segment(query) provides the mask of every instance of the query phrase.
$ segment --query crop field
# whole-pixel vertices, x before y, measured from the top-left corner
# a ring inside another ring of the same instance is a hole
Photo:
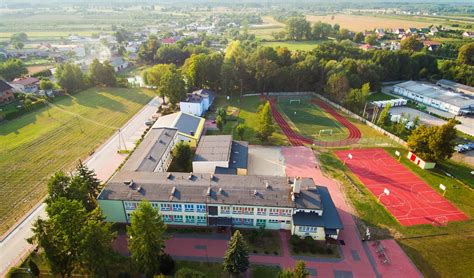
[[[298,132],[305,137],[320,141],[335,141],[345,139],[348,135],[348,130],[335,119],[320,108],[317,105],[308,103],[296,104],[278,103],[278,109],[283,112],[290,121],[290,124],[294,130]]]
[[[135,114],[153,97],[153,93],[149,91],[136,89],[105,89],[93,88],[70,96],[66,96],[56,102],[51,106],[32,112],[14,120],[0,124],[0,189],[0,233],[4,232],[27,211],[46,195],[46,182],[50,175],[59,170],[69,170],[77,163],[78,159],[85,158]]]
[[[295,51],[299,50],[304,51],[308,51],[312,50],[318,45],[328,40],[312,40],[310,41],[278,41],[262,42],[261,44],[265,46],[268,46],[276,48],[277,47],[285,47],[289,49],[291,51]]]

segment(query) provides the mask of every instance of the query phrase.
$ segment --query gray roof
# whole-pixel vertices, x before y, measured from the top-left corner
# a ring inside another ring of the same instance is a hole
[[[2,92],[7,91],[12,89],[12,88],[9,84],[4,81],[0,79],[0,92]]]
[[[426,82],[412,81],[408,81],[396,85],[393,87],[399,87],[413,92],[417,94],[444,102],[460,108],[467,108],[474,105],[474,97],[464,94],[450,91],[442,88],[431,83]]]
[[[321,186],[317,186],[318,193],[321,199],[323,210],[322,216],[320,216],[316,213],[310,212],[298,212],[293,215],[293,223],[298,226],[310,226],[325,227],[325,229],[342,229],[343,225],[336,208],[328,191],[327,187]]]
[[[435,84],[442,85],[455,89],[458,89],[470,92],[474,94],[474,87],[473,87],[445,79],[441,79]]]
[[[229,167],[232,168],[247,169],[248,163],[248,142],[242,141],[232,141],[232,146],[230,160]]]
[[[165,153],[166,150],[172,142],[174,137],[177,132],[177,129],[171,128],[155,128],[149,130],[143,140],[139,145],[134,151],[125,164],[122,169],[122,171],[148,171],[152,172],[156,170],[157,165],[160,160]]]
[[[180,132],[193,136],[195,135],[200,122],[202,118],[198,117],[185,113],[180,113],[177,120],[174,125],[175,129],[176,127]]]
[[[321,209],[321,201],[313,180],[309,178],[302,178],[301,192],[294,202],[290,198],[291,187],[286,177],[264,176],[243,176],[214,174],[212,179],[210,174],[196,174],[191,176],[187,173],[139,172],[126,171],[122,170],[112,177],[98,197],[99,200],[132,200],[139,201],[145,199],[152,201],[190,203],[206,203],[278,207],[288,207],[304,209]],[[170,195],[174,187],[176,193]],[[210,187],[210,196],[206,195]],[[133,186],[129,185],[133,179]]]
[[[215,135],[213,136],[202,136],[197,147],[193,161],[229,161],[232,147],[232,135]]]

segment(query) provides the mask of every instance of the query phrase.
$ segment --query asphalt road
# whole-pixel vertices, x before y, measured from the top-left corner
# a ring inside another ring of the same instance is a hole
[[[91,169],[95,170],[97,177],[103,181],[107,181],[114,173],[117,168],[126,158],[127,154],[118,154],[116,150],[133,149],[136,142],[147,128],[144,123],[148,119],[155,113],[161,101],[159,98],[154,98],[131,119],[122,127],[120,133],[118,132],[111,137],[92,155],[84,163]],[[31,212],[27,217],[0,242],[0,277],[4,277],[9,268],[14,265],[31,251],[34,247],[26,242],[26,239],[32,236],[31,228],[35,220],[39,217],[46,218],[45,204],[40,204],[36,209]]]

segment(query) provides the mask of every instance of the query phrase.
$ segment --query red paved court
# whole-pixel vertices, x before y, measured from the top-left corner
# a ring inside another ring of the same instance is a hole
[[[468,219],[466,215],[451,204],[445,198],[435,191],[426,183],[382,149],[362,149],[358,150],[349,150],[337,151],[336,154],[375,196],[380,198],[381,202],[402,225],[407,226],[422,224],[443,225],[450,221],[460,221]],[[383,194],[385,187],[389,190],[389,196]],[[352,159],[347,158],[349,153],[352,155]]]

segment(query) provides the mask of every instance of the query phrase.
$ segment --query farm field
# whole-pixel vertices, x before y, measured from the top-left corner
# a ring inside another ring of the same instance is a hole
[[[243,97],[241,102],[238,98],[228,101],[223,97],[218,97],[213,104],[215,108],[222,107],[226,108],[229,111],[232,107],[240,109],[239,113],[236,120],[244,125],[245,129],[243,141],[247,141],[251,144],[262,144],[256,137],[255,134],[256,133],[255,129],[257,122],[256,113],[258,106],[262,103],[259,96],[252,96],[250,97]],[[275,124],[275,132],[269,139],[269,145],[289,145],[288,140],[281,130],[278,125]],[[224,132],[221,134],[233,134],[235,140],[240,140],[237,135],[230,126],[234,124],[234,121],[228,121],[228,124],[224,128]],[[217,132],[212,134],[218,134]]]
[[[311,41],[276,41],[262,42],[261,44],[265,46],[269,46],[274,48],[279,47],[285,47],[289,49],[291,51],[301,50],[302,51],[308,51],[312,50],[318,45],[328,40],[313,40]]]
[[[348,197],[357,211],[357,217],[370,227],[375,237],[384,238],[390,235],[394,237],[416,265],[425,277],[452,277],[453,272],[459,277],[468,277],[474,272],[472,247],[474,249],[474,244],[471,239],[474,234],[474,222],[471,218],[474,214],[474,209],[471,204],[474,193],[467,185],[472,182],[467,175],[473,170],[460,164],[449,161],[441,163],[441,167],[461,179],[466,185],[445,175],[438,167],[433,170],[423,170],[405,158],[406,151],[401,148],[385,148],[388,154],[395,158],[395,149],[402,152],[401,164],[423,180],[436,191],[440,192],[439,186],[440,182],[448,187],[445,197],[448,201],[464,212],[471,220],[450,223],[446,226],[419,225],[407,227],[400,225],[367,189],[355,175],[351,173],[343,163],[335,157],[332,151],[322,152],[319,158],[326,173],[340,180]],[[343,177],[343,173],[350,177],[356,186],[349,185]]]
[[[64,97],[56,102],[51,106],[39,109],[14,120],[0,124],[0,185],[0,233],[4,232],[29,209],[46,195],[46,182],[50,175],[59,170],[69,170],[77,163],[78,159],[85,158],[143,107],[154,95],[151,91],[119,88],[112,89],[92,88],[74,95]]]
[[[320,141],[333,141],[345,139],[348,134],[348,130],[339,123],[315,104],[307,103],[298,104],[278,103],[278,109],[290,120],[290,124],[294,130],[298,132],[302,135],[309,138]],[[325,135],[319,133],[324,129],[328,134]],[[332,131],[332,135],[329,134]]]
[[[364,15],[356,15],[340,14],[336,14],[332,20],[332,15],[327,15],[323,16],[315,15],[307,15],[306,17],[308,21],[313,22],[321,21],[333,25],[337,23],[343,28],[350,29],[348,30],[359,32],[359,31],[370,30],[377,28],[407,28],[411,27],[418,28],[427,27],[434,22],[426,22],[412,21],[405,19],[389,18],[376,16]]]

